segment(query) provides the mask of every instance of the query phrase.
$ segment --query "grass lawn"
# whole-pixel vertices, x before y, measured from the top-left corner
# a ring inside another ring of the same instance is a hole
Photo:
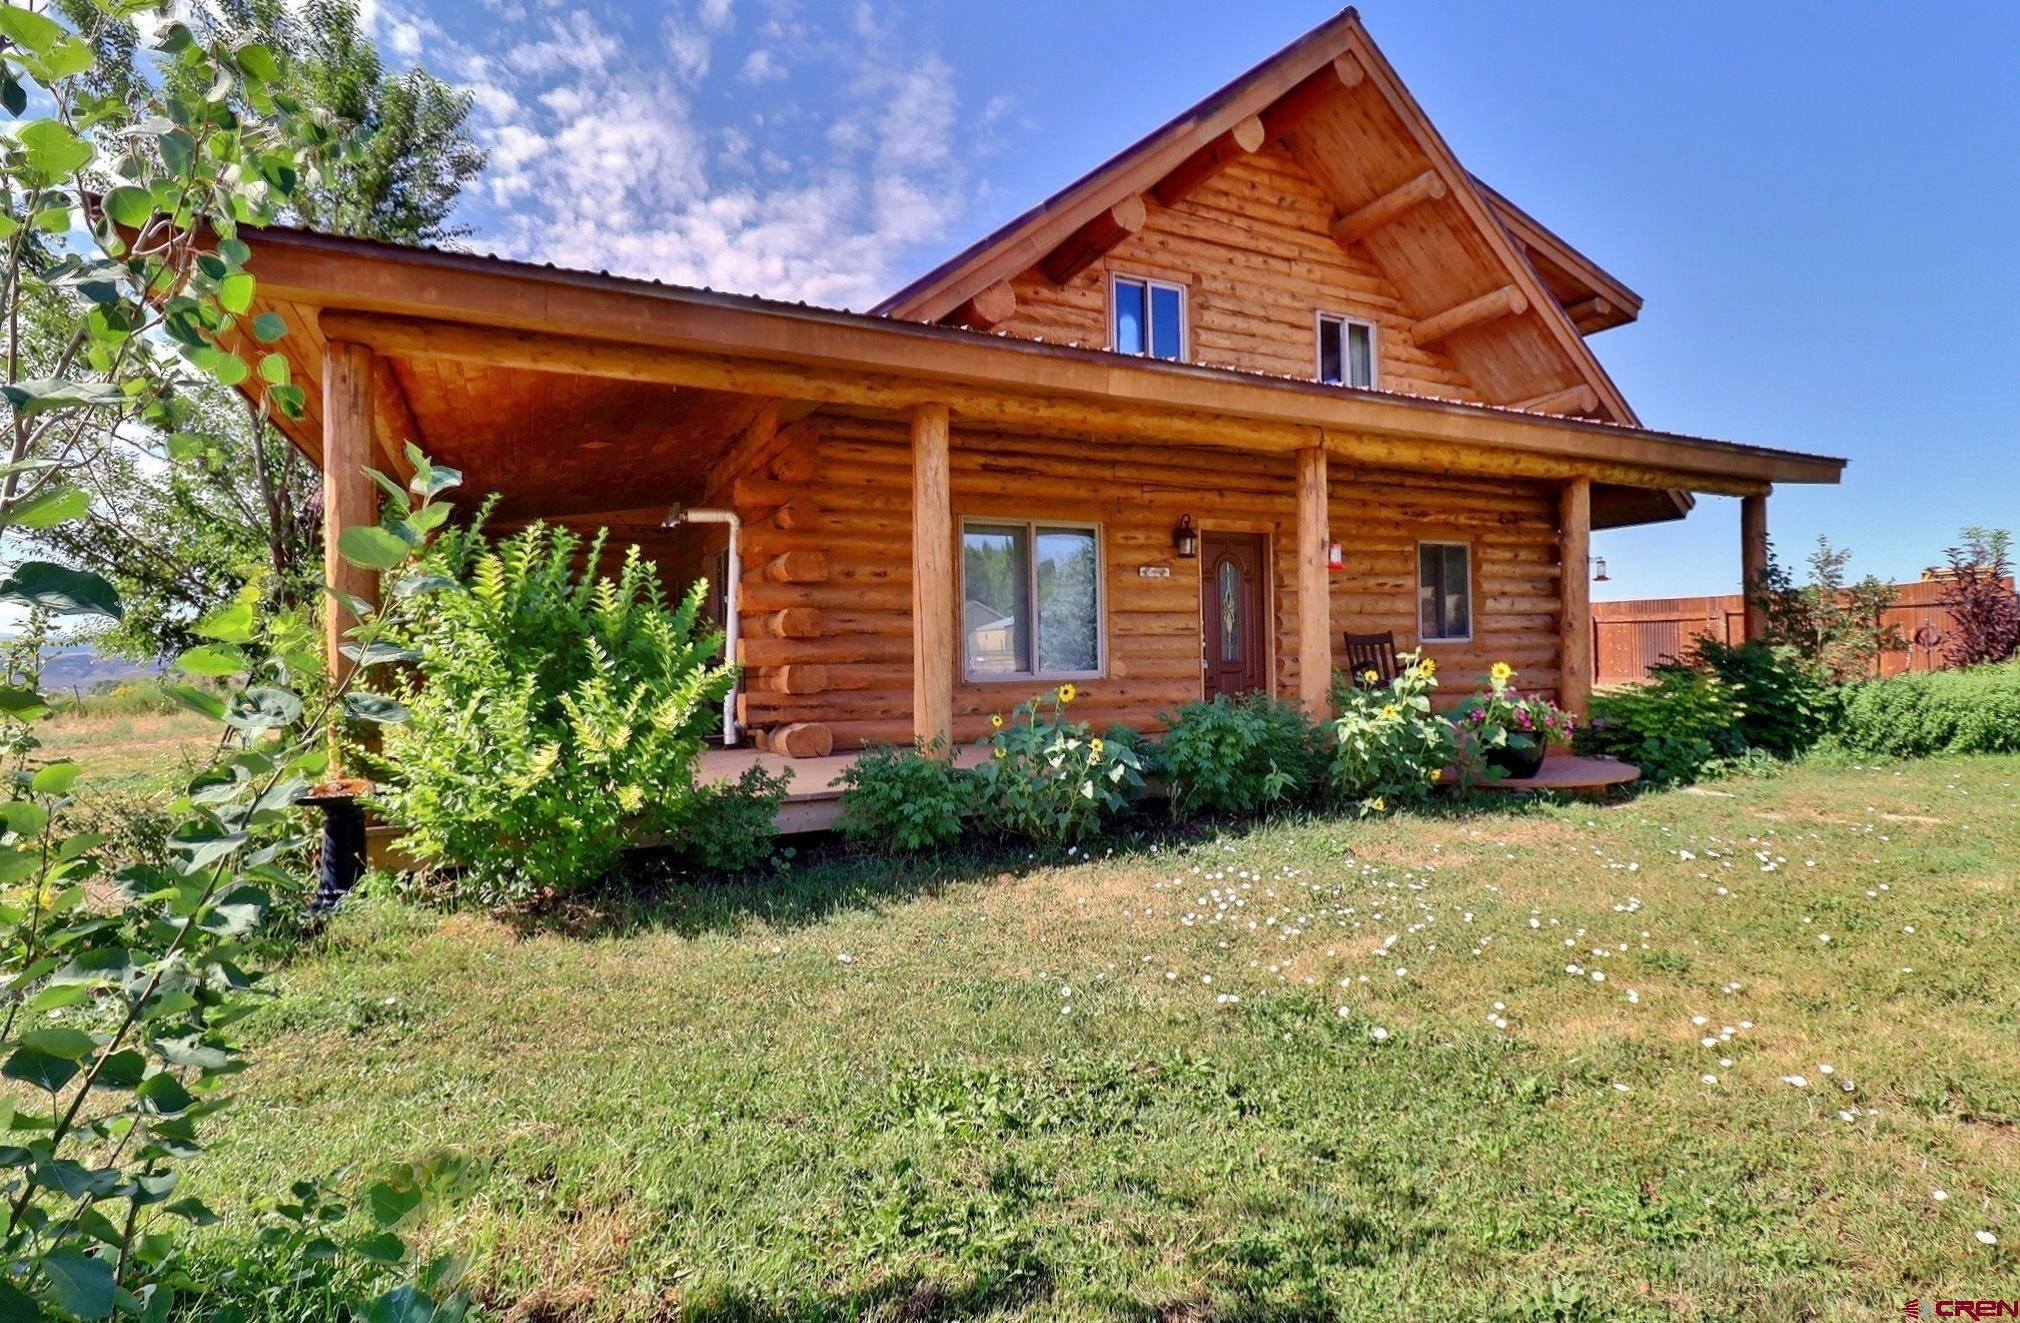
[[[682,889],[657,904],[530,929],[367,898],[289,968],[250,1031],[255,1061],[195,1183],[219,1207],[241,1207],[304,1174],[459,1149],[480,1164],[475,1197],[441,1215],[437,1231],[475,1254],[482,1297],[521,1319],[1138,1318],[1870,1319],[1896,1316],[1907,1298],[2014,1296],[2020,1261],[2020,761],[1952,759],[1878,769],[1821,766],[1626,804],[1388,820],[1284,823],[1093,857],[927,866],[832,860],[770,885]]]
[[[43,746],[36,753],[37,760],[73,759],[83,766],[79,784],[86,790],[179,788],[205,761],[217,740],[218,724],[196,713],[180,710],[172,712],[62,712],[35,724],[32,731]]]

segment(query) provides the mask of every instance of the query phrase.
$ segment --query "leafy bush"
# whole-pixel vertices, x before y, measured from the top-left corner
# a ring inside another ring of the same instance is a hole
[[[868,749],[840,777],[844,788],[838,829],[850,841],[884,851],[909,853],[949,844],[961,837],[965,816],[974,801],[973,778],[944,755],[945,743],[937,742],[927,746],[882,746]]]
[[[1075,686],[1065,683],[1018,706],[1007,723],[1000,716],[992,717],[993,732],[982,744],[989,755],[974,772],[979,812],[993,830],[1049,844],[1077,843],[1098,834],[1108,822],[1125,810],[1142,783],[1141,761],[1135,751],[1093,735],[1088,724],[1068,721],[1064,712],[1075,696]]]
[[[776,835],[776,816],[789,790],[793,774],[790,769],[775,773],[757,764],[746,769],[736,782],[719,782],[697,787],[687,801],[669,843],[705,870],[738,874],[778,865],[791,855],[778,849]]]
[[[1965,670],[1906,674],[1847,687],[1842,693],[1842,712],[1835,740],[1848,751],[1861,754],[1912,757],[1949,753],[2020,753],[2020,662],[2008,662]]]
[[[1840,682],[1867,676],[1881,653],[1903,649],[1907,643],[1885,616],[1897,597],[1896,587],[1869,574],[1856,582],[1847,582],[1851,550],[1834,547],[1821,535],[1809,560],[1810,582],[1797,586],[1791,572],[1779,562],[1770,544],[1767,564],[1756,582],[1745,585],[1749,596],[1767,616],[1767,641],[1792,648]]]
[[[1334,722],[1335,750],[1330,771],[1332,788],[1338,795],[1360,804],[1364,812],[1382,812],[1395,805],[1426,798],[1458,748],[1454,724],[1432,712],[1430,695],[1437,687],[1435,662],[1414,652],[1398,656],[1398,675],[1388,684],[1336,676],[1332,697],[1340,713]]]
[[[1257,692],[1235,699],[1222,694],[1209,702],[1195,702],[1166,717],[1170,730],[1156,746],[1155,766],[1169,788],[1174,816],[1198,812],[1248,814],[1308,798],[1323,782],[1327,761],[1324,732],[1308,720],[1301,705]]]
[[[1691,668],[1718,677],[1740,698],[1744,709],[1737,724],[1738,737],[1746,747],[1789,759],[1811,748],[1827,731],[1835,710],[1834,691],[1821,667],[1805,658],[1793,648],[1756,642],[1737,645],[1726,644],[1701,636],[1685,661]]]
[[[353,701],[344,680],[310,703],[298,689],[291,634],[267,632],[253,610],[228,608],[192,623],[203,643],[177,657],[179,674],[227,682],[213,687],[171,683],[163,691],[223,726],[212,761],[161,816],[79,832],[75,761],[16,767],[6,774],[0,825],[0,973],[11,994],[0,1032],[9,1097],[0,1107],[0,1183],[8,1208],[0,1218],[0,1317],[31,1319],[193,1316],[203,1288],[185,1232],[219,1219],[200,1199],[182,1193],[182,1165],[203,1152],[205,1123],[230,1102],[225,1084],[246,1065],[232,1027],[255,1009],[260,929],[278,894],[302,894],[306,885],[286,865],[303,857],[302,799],[330,770],[329,727],[339,709],[396,721],[398,709]],[[450,1260],[422,1263],[399,1227],[420,1203],[418,1195],[356,1238],[319,1224],[312,1253],[323,1276],[315,1316],[457,1318],[466,1307]],[[365,604],[349,636],[360,657],[358,676],[392,658],[384,643],[402,615],[425,613],[441,586],[428,582],[393,595],[383,613]],[[74,614],[117,615],[117,595],[98,575],[68,571],[55,576],[86,606]],[[48,711],[30,683],[0,689],[0,724],[27,724]],[[419,511],[455,478],[417,456]],[[400,543],[400,567],[426,535],[404,515],[386,535]],[[369,1304],[353,1297],[378,1288],[404,1262],[413,1279]],[[20,571],[0,587],[0,602],[25,605]],[[7,740],[25,761],[34,741]],[[220,1291],[237,1292],[242,1282],[228,1276]]]
[[[409,582],[447,582],[463,586],[399,630],[393,640],[416,666],[387,692],[412,718],[389,731],[375,763],[384,787],[375,804],[388,820],[408,829],[402,848],[426,863],[457,868],[459,894],[491,904],[520,901],[537,889],[577,887],[606,875],[634,833],[676,836],[689,824],[697,759],[735,670],[715,660],[721,636],[700,626],[706,584],[696,583],[676,608],[667,608],[655,567],[631,548],[616,579],[596,577],[604,534],[588,541],[538,523],[495,545],[483,533],[481,514],[469,529],[443,533]]]
[[[1963,529],[1963,544],[1946,550],[1950,573],[1943,601],[1954,626],[1944,645],[1945,661],[1955,667],[1968,667],[2009,659],[2020,649],[2020,602],[2011,583],[2011,533],[2007,530],[1974,526]]]
[[[1718,676],[1681,665],[1659,666],[1648,684],[1594,693],[1590,719],[1575,739],[1579,753],[1617,757],[1638,766],[1646,778],[1654,782],[1692,781],[1714,760],[1739,754],[1745,748],[1738,729],[1746,710],[1738,694]]]

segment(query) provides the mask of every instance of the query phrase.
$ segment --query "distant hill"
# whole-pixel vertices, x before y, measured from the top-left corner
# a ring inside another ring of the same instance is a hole
[[[45,655],[40,688],[49,693],[79,691],[87,692],[101,682],[148,677],[160,674],[165,669],[160,663],[140,663],[125,658],[101,656],[90,645],[74,645],[61,648]]]

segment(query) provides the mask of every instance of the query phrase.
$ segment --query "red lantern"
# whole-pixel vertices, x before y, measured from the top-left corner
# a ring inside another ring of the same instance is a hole
[[[1329,571],[1338,571],[1344,568],[1343,550],[1340,541],[1332,540],[1328,542],[1327,555],[1327,567]]]

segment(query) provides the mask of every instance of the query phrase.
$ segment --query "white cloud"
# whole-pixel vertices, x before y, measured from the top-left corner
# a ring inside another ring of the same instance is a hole
[[[786,70],[778,63],[769,49],[759,48],[749,54],[741,67],[740,76],[743,81],[755,85],[782,79],[787,76]]]
[[[739,43],[732,0],[689,0],[640,37],[632,18],[602,4],[564,10],[541,1],[523,18],[506,17],[518,0],[497,0],[483,20],[422,39],[431,66],[472,90],[476,108],[473,125],[491,160],[461,219],[473,227],[472,246],[526,259],[836,306],[868,306],[931,260],[924,247],[944,244],[978,188],[963,163],[1001,133],[1010,105],[990,102],[964,116],[951,67],[891,14],[862,3],[832,31],[773,0],[754,34]],[[772,87],[758,103],[738,83]],[[733,81],[710,76],[717,62],[736,72]]]

